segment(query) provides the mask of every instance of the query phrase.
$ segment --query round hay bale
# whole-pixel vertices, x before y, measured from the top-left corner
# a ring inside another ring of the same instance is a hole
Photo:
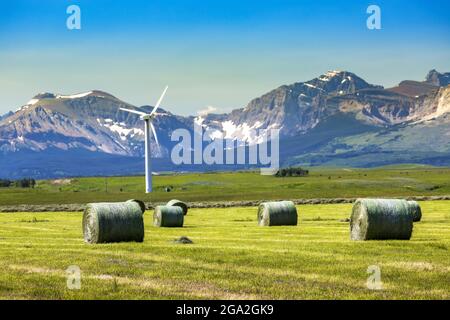
[[[165,205],[170,206],[178,206],[182,208],[184,216],[185,215],[186,215],[188,211],[188,207],[187,204],[181,201],[176,199],[172,199]]]
[[[154,226],[159,227],[183,227],[184,218],[183,209],[178,206],[157,206],[154,211],[153,222]]]
[[[129,201],[118,203],[88,203],[84,211],[82,224],[85,243],[101,243],[131,241],[142,242],[144,238],[144,227],[142,207],[137,201]]]
[[[353,206],[350,223],[350,232],[352,240],[392,239],[409,240],[411,237],[413,226],[413,218],[410,212],[409,204],[406,200],[390,199],[358,199]]]
[[[258,208],[258,222],[259,226],[272,226],[293,225],[297,225],[298,216],[297,215],[297,211],[295,205],[292,201],[282,201],[278,202],[265,202],[260,204]]]
[[[127,202],[134,202],[138,203],[142,211],[142,213],[144,213],[146,209],[145,203],[143,201],[135,199],[129,199],[131,200],[127,200]]]
[[[417,222],[421,221],[422,213],[421,208],[418,202],[416,201],[408,201],[408,203],[410,210],[411,215],[412,213],[413,218],[413,222]]]

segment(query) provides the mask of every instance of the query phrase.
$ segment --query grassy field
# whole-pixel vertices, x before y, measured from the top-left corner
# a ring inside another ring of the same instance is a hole
[[[349,240],[349,225],[341,220],[348,217],[351,208],[349,204],[299,206],[299,225],[294,227],[256,227],[256,208],[192,209],[185,218],[185,228],[156,228],[152,226],[152,210],[145,213],[146,234],[144,243],[127,243],[88,245],[83,242],[81,231],[81,213],[1,213],[0,219],[0,299],[119,299],[153,299],[196,298],[250,299],[450,299],[450,202],[442,201],[421,202],[424,215],[422,221],[414,225],[413,238],[409,241],[377,241],[355,242]],[[78,265],[82,270],[81,290],[66,289],[66,268],[71,265]],[[371,265],[380,266],[383,290],[376,291],[366,288],[367,268]],[[194,244],[177,244],[172,241],[183,234],[193,240]],[[420,173],[426,182],[430,174]],[[330,187],[327,195],[333,195]]]
[[[309,177],[299,177],[279,178],[272,176],[263,176],[256,172],[198,173],[154,176],[154,192],[150,195],[144,193],[144,177],[81,178],[39,181],[35,189],[7,188],[0,188],[0,205],[33,204],[59,204],[107,201],[119,201],[134,198],[150,202],[162,202],[176,197],[185,201],[216,201],[278,199],[361,197],[385,197],[450,195],[450,168],[405,165],[368,169],[343,169],[311,168]],[[167,186],[173,186],[173,192],[164,192]]]

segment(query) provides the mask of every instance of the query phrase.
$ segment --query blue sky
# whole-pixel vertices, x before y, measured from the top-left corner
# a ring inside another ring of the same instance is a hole
[[[346,70],[354,72],[371,83],[392,86],[404,79],[422,80],[431,68],[450,72],[450,1],[427,0],[353,1],[301,0],[238,1],[232,0],[201,1],[181,0],[146,1],[100,0],[17,0],[1,2],[0,7],[0,114],[24,105],[37,92],[75,93],[96,89],[105,90],[134,105],[154,104],[165,85],[169,85],[169,90],[163,105],[174,113],[188,115],[212,105],[221,112],[245,106],[249,100],[283,84],[309,80],[331,69]],[[81,7],[81,30],[67,30],[66,25],[66,7],[75,3]],[[367,30],[367,6],[374,3],[381,8],[382,30]]]

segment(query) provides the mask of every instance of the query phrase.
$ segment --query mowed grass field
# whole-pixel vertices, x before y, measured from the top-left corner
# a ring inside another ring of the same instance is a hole
[[[450,195],[450,167],[432,167],[416,165],[403,165],[370,169],[332,168],[310,168],[310,174],[306,177],[290,177],[282,178],[260,175],[258,171],[206,173],[172,174],[154,176],[154,193],[144,194],[144,177],[115,177],[79,178],[38,181],[35,189],[12,188],[0,188],[0,205],[35,204],[61,204],[109,201],[120,201],[130,199],[139,199],[149,202],[164,202],[175,197],[184,201],[230,201],[253,200],[323,198],[387,197]],[[171,192],[164,191],[167,186],[173,187]]]
[[[152,210],[145,213],[145,241],[141,243],[124,243],[89,245],[83,242],[81,226],[82,213],[0,213],[0,298],[5,299],[264,299],[450,299],[450,203],[446,201],[421,202],[423,217],[421,222],[415,223],[412,239],[408,241],[373,241],[357,242],[349,240],[349,223],[339,221],[348,217],[351,210],[351,204],[298,206],[299,226],[279,227],[257,227],[256,208],[192,209],[185,218],[185,228],[157,228],[152,226]],[[66,269],[72,265],[80,266],[82,274],[80,290],[69,290],[66,286]],[[375,265],[381,269],[382,290],[369,290],[366,285],[368,276],[367,267]],[[172,241],[181,236],[188,236],[194,244],[179,244]]]

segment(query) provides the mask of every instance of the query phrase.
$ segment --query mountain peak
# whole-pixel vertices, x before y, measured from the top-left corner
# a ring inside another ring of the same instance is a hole
[[[68,95],[64,95],[60,94],[56,95],[56,98],[59,99],[71,99],[82,98],[90,95],[93,94],[93,91],[87,91],[89,92],[75,93],[77,94]]]
[[[337,77],[341,77],[345,71],[333,70],[329,70],[324,74],[319,77],[319,80],[327,81],[331,79],[332,78]]]
[[[33,97],[32,99],[39,99],[54,98],[56,97],[55,94],[48,92],[42,92],[38,94]]]
[[[433,69],[427,74],[426,78],[426,82],[437,86],[445,86],[450,84],[450,72],[445,73],[441,73]]]
[[[33,100],[48,99],[71,99],[82,98],[88,96],[106,97],[111,98],[115,98],[116,100],[116,97],[104,91],[98,90],[90,90],[92,91],[80,92],[82,93],[68,94],[56,94],[48,92],[42,92],[36,95],[31,99]]]
[[[318,79],[322,81],[329,81],[333,79],[339,79],[341,80],[346,79],[350,81],[355,80],[355,79],[359,81],[360,80],[365,81],[360,77],[356,75],[356,74],[349,71],[337,70],[330,70],[323,74],[316,79]]]
[[[331,70],[320,76],[319,77],[306,82],[305,83],[306,85],[314,87],[328,94],[336,94],[340,95],[347,94],[352,94],[359,90],[371,88],[375,88],[382,89],[382,86],[371,85],[361,78],[355,74],[351,72],[345,71]]]
[[[107,92],[100,90],[92,90],[90,94],[90,95],[102,97],[107,97],[116,99],[118,98],[113,95]]]

